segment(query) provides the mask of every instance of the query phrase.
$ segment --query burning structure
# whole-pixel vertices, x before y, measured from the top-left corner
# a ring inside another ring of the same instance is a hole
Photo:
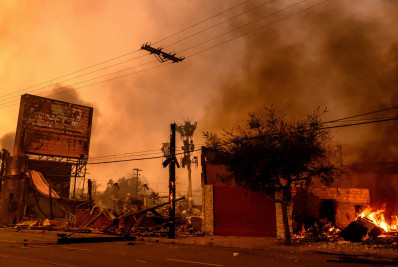
[[[319,241],[344,239],[348,241],[361,241],[370,237],[375,238],[381,236],[395,236],[398,228],[398,217],[392,214],[392,209],[385,206],[380,209],[374,209],[379,206],[380,196],[375,189],[374,183],[384,184],[376,179],[370,179],[368,183],[364,182],[363,176],[375,177],[381,173],[392,175],[393,168],[377,168],[367,165],[359,168],[357,164],[352,166],[345,166],[344,181],[335,183],[333,187],[315,185],[307,188],[292,188],[292,199],[289,209],[290,216],[289,221],[291,232],[295,233],[294,238],[300,240]],[[284,239],[284,230],[280,203],[275,203],[275,199],[253,192],[248,191],[233,184],[228,185],[220,182],[217,177],[227,174],[226,166],[217,164],[215,152],[202,147],[203,231],[208,234],[224,235],[261,236],[277,237],[279,239]],[[276,194],[275,198],[281,197]]]
[[[75,180],[71,198],[75,198],[76,180],[85,177],[85,168],[88,157],[92,122],[93,108],[26,94],[21,98],[13,155],[11,158],[3,152],[4,157],[2,161],[4,165],[1,175],[3,181],[1,191],[0,222],[4,224],[11,224],[19,222],[24,215],[52,217],[63,217],[65,212],[56,212],[56,202],[52,199],[68,199],[70,195],[70,180]]]

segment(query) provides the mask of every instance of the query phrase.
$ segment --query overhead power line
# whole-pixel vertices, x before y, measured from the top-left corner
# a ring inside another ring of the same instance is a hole
[[[386,108],[385,108],[372,111],[360,114],[350,116],[338,119],[332,120],[324,123],[330,123],[339,122],[345,120],[354,118],[361,117],[368,115],[379,113],[387,111],[394,110],[398,109],[398,106],[394,106]]]
[[[147,65],[153,63],[157,62],[155,61],[152,61],[137,65],[127,68],[113,72],[109,73],[99,76],[89,79],[75,83],[71,85],[66,86],[42,92],[39,93],[44,94],[48,92],[52,92],[55,90],[61,90],[66,88],[71,87],[87,82],[95,80],[101,78],[111,75],[115,74],[128,70],[136,68]],[[19,101],[19,99],[15,99],[17,100],[14,100],[0,104],[0,108],[3,105],[11,103],[14,103]],[[44,88],[39,88],[42,89]],[[55,94],[50,94],[53,95]],[[74,89],[76,89],[75,87]]]
[[[81,75],[66,79],[66,80],[59,81],[53,84],[41,87],[35,89],[29,90],[29,93],[35,92],[49,87],[52,86],[54,86],[59,83],[63,83],[76,79],[95,73],[112,67],[134,60],[147,56],[148,55],[143,55],[130,59],[114,64],[86,73],[82,74]],[[7,97],[0,99],[0,102],[3,102],[5,100],[17,97],[19,96],[10,96],[8,97]],[[130,67],[132,68],[127,68],[120,71],[115,72],[108,74],[100,76],[101,77],[109,75],[116,73],[133,68],[135,67]]]
[[[205,19],[183,29],[177,32],[167,36],[153,43],[154,44],[156,44],[169,38],[186,31],[187,30],[195,27],[218,16],[238,7],[251,1],[252,0],[246,0],[232,7],[217,13]]]
[[[28,90],[35,87],[44,85],[44,84],[52,82],[66,77],[89,69],[117,59],[137,52],[141,49],[137,49],[121,55],[109,59],[83,68],[76,71],[71,72],[67,74],[48,80],[39,84],[34,85],[5,95],[1,96],[0,95],[0,99],[4,97],[9,95],[14,94]]]
[[[376,123],[398,120],[398,117],[392,117],[394,118],[389,118],[370,121],[353,123],[347,124],[328,126],[321,127],[320,129],[331,129],[347,127],[362,125]],[[161,158],[164,156],[156,156],[154,157],[136,158],[120,160],[105,161],[92,163],[86,163],[91,165],[100,164],[116,163],[125,162],[135,161],[148,160]],[[275,134],[267,134],[249,137],[243,138],[240,140],[247,140],[259,138],[259,137],[273,135],[280,134],[282,133],[277,133]],[[221,144],[217,145],[218,146],[223,146],[234,143],[230,141],[231,142],[225,142]],[[197,148],[192,152],[197,152],[201,150],[201,148]],[[291,132],[286,132],[286,134],[291,133],[298,132],[296,131],[289,131]],[[176,153],[176,155],[180,155],[184,153],[182,152],[178,153]],[[303,131],[310,131],[310,129],[306,130]]]
[[[308,10],[314,7],[323,4],[329,0],[326,0],[295,13],[281,19],[274,21],[273,22],[255,29],[251,31],[222,42],[190,55],[189,57],[195,56],[200,53],[204,52],[210,49],[214,48],[227,42],[229,42],[243,36],[260,29],[286,19],[303,12]],[[64,93],[68,91],[75,90],[105,82],[124,77],[137,73],[141,72],[155,68],[154,66],[153,68],[149,68],[144,70],[131,73],[124,75],[119,76],[109,79],[94,83],[77,88],[69,89],[55,93],[48,94],[49,96]],[[220,37],[221,36],[227,34],[240,28],[240,27],[222,34],[188,48],[181,52],[187,51],[198,46]],[[299,4],[307,0],[303,0],[290,6],[284,8],[273,13],[267,15],[275,14]],[[112,73],[107,74],[97,77],[91,79],[77,83],[78,84],[93,80],[98,79],[105,76],[111,75],[117,73],[116,71]],[[8,102],[0,104],[0,108],[10,107],[11,105],[6,104],[14,103],[20,101],[18,100]],[[59,88],[61,89],[77,85],[75,84]],[[127,69],[125,69],[118,71],[119,72],[125,71]],[[52,90],[47,92],[54,92]],[[250,24],[254,22],[248,23]],[[241,27],[248,26],[247,25]],[[130,69],[135,67],[131,67]]]
[[[262,3],[245,11],[235,15],[227,19],[217,23],[200,31],[199,31],[184,38],[176,41],[164,47],[165,48],[167,48],[181,42],[199,34],[207,31],[218,26],[238,17],[244,14],[248,13],[265,5],[273,1],[271,0]]]
[[[121,78],[126,77],[131,75],[140,73],[165,66],[170,64],[172,63],[168,63],[160,65],[159,65],[145,69],[119,76],[104,80],[86,85],[76,88],[69,88],[66,86],[58,89],[64,89],[65,87],[65,90],[58,92],[48,94],[45,96],[52,96],[60,94],[67,92],[81,89],[86,87],[95,85],[106,82]],[[9,104],[11,105],[0,106],[0,108],[4,108],[13,106],[16,104]],[[14,103],[20,100],[15,100],[17,101],[13,101],[13,103]],[[52,91],[47,91],[50,92]]]
[[[212,46],[199,51],[185,57],[189,58],[219,46],[237,39],[245,36],[261,29],[268,27],[277,23],[288,19],[294,16],[302,13],[321,5],[331,0],[326,0],[306,8],[282,18],[276,20],[269,23],[256,28],[239,35],[227,40],[221,42]],[[249,23],[219,35],[211,38],[207,40],[195,45],[181,51],[178,53],[182,53],[190,50],[204,44],[216,39],[217,39],[225,35],[247,26],[253,23],[254,22],[249,22]],[[282,11],[286,10],[307,0],[302,0],[304,1],[299,2],[267,15],[268,17],[281,12]],[[265,18],[265,16],[263,17],[256,20],[257,21]]]
[[[135,53],[141,50],[137,49],[120,55],[100,62],[94,64],[63,75],[57,77],[35,85],[22,89],[0,96],[0,100],[8,96],[21,93],[27,91],[36,87],[45,85],[45,84],[54,82],[58,80],[78,73],[104,64],[115,60]],[[205,19],[183,29],[170,35],[163,38],[155,42],[154,44],[158,43],[185,31],[199,25],[216,17],[227,12],[236,8],[252,0],[246,0],[225,10],[223,10]],[[114,64],[108,67],[115,66],[126,62],[131,60],[128,60],[121,63]]]

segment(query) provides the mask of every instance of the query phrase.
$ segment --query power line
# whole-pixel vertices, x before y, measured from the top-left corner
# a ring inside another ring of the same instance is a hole
[[[139,154],[139,155],[144,154],[146,154],[146,152],[151,152],[157,151],[157,152],[161,150],[159,149],[153,149],[151,150],[147,150],[134,152],[124,153],[109,155],[93,157],[89,158],[92,159],[96,159],[103,158],[114,157],[118,157],[131,156]],[[160,153],[162,153],[161,151]],[[150,153],[152,154],[154,153]]]
[[[68,88],[69,87],[62,87],[55,90],[57,90],[66,88],[66,90],[46,95],[47,96],[52,96],[64,93],[70,91],[77,90],[90,86],[106,82],[125,77],[135,74],[154,69],[166,66],[167,65],[171,64],[172,63],[168,63],[160,65],[134,72],[119,76],[108,79],[101,81],[93,83],[76,88],[72,88],[67,89]],[[10,103],[14,103],[19,101],[20,100],[17,100],[10,102],[0,105],[0,108],[4,108],[9,107],[14,105],[14,104],[3,106],[4,105]],[[97,79],[101,77],[96,77],[98,78],[89,79],[92,80]],[[89,81],[90,80],[88,80],[81,82],[81,83]],[[147,63],[152,63],[156,61],[151,61],[153,62],[149,62]],[[105,76],[109,75],[108,73],[107,75],[103,75]],[[49,92],[53,92],[51,91],[46,91]],[[141,66],[145,64],[140,65]],[[139,66],[134,66],[137,67]]]
[[[196,23],[181,30],[177,32],[163,38],[153,43],[154,44],[158,43],[185,31],[199,25],[216,17],[233,9],[246,3],[252,1],[250,0],[246,0],[232,7],[222,11],[210,17]]]
[[[338,125],[322,127],[318,129],[330,129],[348,127],[362,125],[376,123],[398,120],[398,117],[392,117],[394,118],[389,118],[370,121],[347,124]],[[136,158],[131,159],[117,160],[99,162],[91,163],[86,163],[89,165],[103,164],[114,163],[126,162],[135,161],[147,160],[156,159],[162,158],[164,156],[156,156],[152,157]],[[239,139],[243,141],[246,140],[255,139],[264,136],[270,136],[280,134],[282,133],[278,133],[276,134],[266,134],[249,137]],[[217,147],[219,146],[223,146],[234,143],[231,141],[229,142],[225,142],[222,144],[216,145]],[[284,134],[293,133],[298,132],[296,131],[292,131],[288,132],[284,132]],[[200,151],[201,149],[200,147],[199,149],[195,149],[194,152]],[[181,155],[184,153],[182,152],[180,153],[176,153],[176,155]],[[305,131],[310,131],[310,129],[306,130],[302,130]]]
[[[211,47],[207,48],[187,57],[191,57],[208,50],[230,41],[231,41],[243,36],[260,29],[291,17],[297,14],[301,13],[321,4],[328,1],[327,0],[295,13],[266,25],[264,25],[251,31],[215,45]],[[67,91],[76,90],[89,86],[112,80],[119,78],[125,77],[142,71],[131,73],[126,75],[118,76],[114,78],[87,85],[77,88],[70,89],[62,91],[58,93],[53,93],[48,95],[55,95],[67,92]],[[258,18],[257,20],[251,22],[245,25],[212,38],[206,41],[200,43],[182,51],[183,52],[187,51],[198,46],[224,35],[253,23],[259,20]],[[129,68],[118,71],[100,76],[87,80],[77,83],[78,84],[93,80],[127,70],[132,68],[139,67],[135,66],[130,68]],[[292,7],[307,0],[303,0],[294,4],[267,15],[268,16],[275,14]],[[14,103],[19,100],[7,102],[6,103],[0,104],[0,108],[10,107],[12,105],[7,105],[5,104]],[[144,65],[153,62],[149,62],[147,63],[141,65]],[[63,87],[56,90],[62,89],[67,87]],[[153,68],[142,70],[145,71]],[[52,92],[52,90],[47,92]],[[259,19],[261,19],[265,17],[263,17]],[[73,86],[77,84],[71,85]]]
[[[213,25],[200,31],[186,37],[182,39],[176,41],[164,47],[165,48],[167,48],[171,46],[181,42],[190,38],[206,31],[222,24],[238,17],[249,12],[259,8],[273,1],[271,0],[261,3],[261,4],[249,9],[249,10],[243,12],[235,15],[227,19]]]
[[[61,78],[63,78],[71,75],[100,65],[114,60],[140,51],[140,49],[136,49],[138,50],[131,51],[129,52],[113,58],[103,61],[87,67],[72,72],[65,75],[60,76],[44,82],[39,84],[34,85],[24,89],[19,90],[15,92],[10,93],[2,96],[0,96],[0,98],[4,98],[2,97],[6,96],[20,92],[25,91],[32,88],[43,85],[49,82],[52,82]]]
[[[382,122],[393,121],[398,120],[398,117],[393,117],[389,118],[379,119],[371,121],[361,122],[346,124],[339,125],[329,126],[320,127],[319,130],[323,130],[330,129],[347,127],[361,125],[376,123]],[[243,138],[240,138],[237,140],[242,141],[249,140],[267,136],[275,136],[281,134],[290,134],[298,132],[299,131],[294,130],[292,131],[276,133],[270,133],[257,135]],[[225,146],[231,144],[232,144],[236,141],[227,141],[229,142],[225,142],[218,144],[214,145],[214,147],[218,147]],[[302,131],[307,132],[312,130],[310,129],[304,129],[300,131]],[[197,151],[201,149],[197,149],[193,151]]]
[[[188,58],[192,57],[221,45],[237,39],[264,28],[275,24],[279,22],[283,21],[301,13],[305,12],[311,9],[321,5],[331,0],[325,0],[309,7],[301,10],[297,12],[291,14],[287,16],[256,28],[245,33],[239,35],[230,39],[226,40],[207,48],[185,57]],[[264,18],[266,17],[262,17],[237,28],[214,37],[181,51],[178,53],[182,53],[192,49],[201,45],[207,43],[220,37],[235,31],[246,26]],[[279,10],[267,15],[268,16],[270,16],[290,8],[307,0],[303,0],[303,1],[297,3]]]
[[[109,59],[105,60],[89,66],[83,68],[69,73],[52,79],[46,81],[29,87],[22,89],[0,96],[0,100],[1,99],[10,95],[17,94],[21,92],[26,91],[33,88],[44,85],[44,84],[56,81],[56,80],[61,79],[80,72],[96,67],[101,65],[115,60],[135,53],[141,50],[142,49],[137,49]],[[185,31],[199,25],[216,17],[233,9],[246,3],[251,1],[252,0],[247,0],[240,3],[220,12],[194,24],[179,31],[161,39],[154,43],[158,43],[169,38]],[[119,63],[106,67],[106,68],[121,64],[131,60],[128,60],[121,63]]]
[[[345,117],[340,119],[332,120],[324,123],[331,123],[338,122],[344,120],[360,117],[372,114],[379,113],[392,110],[398,109],[398,106],[393,106],[391,107],[385,108],[368,112],[351,116]]]
[[[146,54],[127,60],[111,65],[83,74],[61,81],[59,81],[56,83],[42,87],[37,88],[32,90],[29,90],[30,94],[32,92],[38,91],[45,88],[56,85],[58,83],[62,83],[79,78],[98,72],[115,66],[134,60],[147,56],[149,55],[147,54]],[[0,102],[2,102],[5,100],[17,97],[19,96],[11,96],[9,97],[8,97],[1,99],[3,97],[0,97]],[[119,72],[130,69],[132,68],[128,68],[120,71],[117,72]],[[104,76],[109,75],[111,74],[107,74]]]
[[[152,61],[137,65],[124,69],[110,73],[99,76],[86,80],[78,82],[74,84],[58,88],[50,90],[44,92],[40,92],[40,94],[44,94],[49,92],[53,92],[54,90],[58,90],[67,89],[68,87],[72,87],[80,84],[94,80],[105,77],[111,75],[115,74],[128,70],[136,68],[157,62],[155,61],[157,60],[153,61]],[[19,101],[19,99],[15,99],[17,100],[14,100],[0,104],[0,108],[3,104],[4,105],[11,103],[14,103]],[[71,90],[78,90],[75,88]],[[50,94],[53,95],[55,94]]]
[[[352,118],[368,115],[382,112],[392,110],[398,109],[398,106],[392,106],[394,107],[390,107],[372,111],[355,115],[345,117],[324,122],[321,124],[326,124],[330,123],[339,122]],[[94,157],[89,158],[89,160],[105,158],[109,158],[116,157],[114,158],[122,157],[135,156],[146,155],[148,154],[139,154],[141,153],[157,151],[161,150],[159,149],[151,149],[153,150],[148,150],[133,152],[117,154],[109,155]],[[366,120],[371,122],[378,121],[387,121],[391,119],[395,121],[395,117],[385,117],[383,118],[364,118],[356,121]],[[202,146],[206,144],[202,143],[201,143],[197,146]],[[149,155],[152,154],[159,154],[157,153],[149,153]],[[181,149],[177,149],[177,151],[182,151]],[[193,151],[198,151],[201,149],[197,149]],[[365,123],[367,122],[362,122]]]

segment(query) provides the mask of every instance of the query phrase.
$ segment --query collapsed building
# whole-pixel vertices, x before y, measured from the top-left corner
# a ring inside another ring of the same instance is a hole
[[[342,180],[329,187],[316,184],[307,188],[292,188],[292,200],[289,206],[289,225],[292,232],[300,232],[311,228],[315,225],[327,224],[329,229],[345,229],[358,219],[363,217],[364,211],[369,211],[370,206],[379,206],[380,202],[387,201],[387,205],[393,206],[395,198],[386,199],[382,192],[389,192],[379,188],[384,185],[380,178],[381,174],[387,184],[398,176],[398,165],[391,163],[376,163],[372,164],[355,164],[344,167],[344,176]],[[209,235],[224,235],[269,237],[284,238],[284,232],[281,205],[274,200],[280,198],[279,194],[267,195],[247,190],[234,184],[223,184],[218,177],[228,174],[228,170],[226,166],[218,163],[216,151],[203,147],[201,160],[202,168],[202,201],[203,231]],[[372,221],[369,231],[365,230],[365,234],[380,224]],[[368,224],[362,220],[361,224]]]
[[[21,98],[13,155],[11,156],[3,150],[2,166],[0,175],[2,180],[0,210],[0,223],[5,224],[16,224],[25,216],[52,218],[63,218],[68,216],[68,205],[78,205],[79,201],[74,202],[70,200],[76,198],[76,182],[85,179],[85,171],[89,153],[93,108],[32,95],[25,93]]]

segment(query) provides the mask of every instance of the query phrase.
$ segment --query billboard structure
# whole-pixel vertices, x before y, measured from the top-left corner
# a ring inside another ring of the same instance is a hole
[[[59,193],[65,197],[67,193],[67,188],[70,184],[70,179],[74,177],[73,199],[75,195],[76,183],[77,178],[85,178],[87,160],[88,160],[92,122],[93,108],[32,95],[26,94],[21,96],[21,100],[14,147],[14,151],[8,174],[9,179],[5,183],[1,193],[0,219],[4,223],[12,223],[20,220],[24,213],[28,186],[26,180],[25,173],[31,170],[38,170],[47,175],[46,179],[50,180],[56,190],[59,186]]]
[[[81,158],[88,158],[91,129],[93,109],[89,107],[54,100],[32,95],[24,94],[21,99],[20,113],[17,131],[17,137],[23,142],[20,146],[25,154],[30,154],[82,159]]]
[[[75,197],[76,182],[77,178],[85,178],[86,166],[88,157],[92,123],[93,108],[28,94],[23,94],[21,100],[14,149],[14,158],[11,167],[11,175],[19,175],[21,171],[28,167],[26,158],[32,159],[61,161],[71,163],[73,167],[71,175],[74,179],[73,198]]]

